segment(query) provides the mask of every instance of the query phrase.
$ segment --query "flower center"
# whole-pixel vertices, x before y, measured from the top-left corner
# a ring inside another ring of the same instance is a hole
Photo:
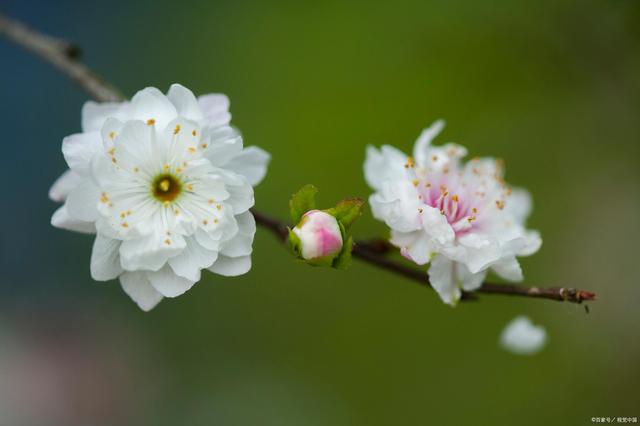
[[[161,174],[155,178],[152,184],[152,191],[155,198],[162,202],[170,202],[179,196],[182,190],[182,185],[179,180],[172,175],[173,174]]]

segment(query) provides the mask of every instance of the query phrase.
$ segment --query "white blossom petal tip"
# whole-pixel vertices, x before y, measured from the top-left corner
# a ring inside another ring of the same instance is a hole
[[[56,227],[82,232],[97,232],[91,259],[91,276],[101,281],[119,278],[123,289],[143,310],[150,310],[164,297],[176,297],[188,291],[200,278],[203,268],[226,277],[240,275],[250,271],[255,222],[248,209],[254,205],[253,187],[265,177],[270,155],[258,147],[244,148],[239,132],[229,125],[228,98],[223,95],[205,95],[198,98],[186,87],[174,83],[166,95],[152,87],[141,90],[128,102],[102,104],[88,101],[82,109],[83,132],[63,139],[63,152],[70,169],[55,182],[48,194],[52,200],[66,203],[53,214],[52,223]]]
[[[531,355],[539,352],[545,346],[547,339],[547,334],[544,327],[534,325],[528,317],[524,316],[518,316],[511,321],[503,330],[500,337],[500,344],[502,348],[512,353],[520,355]]]

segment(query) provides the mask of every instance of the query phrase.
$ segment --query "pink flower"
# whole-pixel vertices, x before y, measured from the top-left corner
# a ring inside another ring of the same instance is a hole
[[[492,158],[477,158],[464,163],[462,159],[468,151],[463,147],[452,143],[434,147],[431,142],[444,126],[443,121],[437,121],[420,135],[414,147],[413,156],[409,157],[394,147],[386,145],[379,149],[368,147],[364,169],[366,181],[375,191],[369,200],[374,217],[385,222],[391,230],[391,243],[400,248],[401,255],[419,265],[430,264],[428,273],[430,282],[445,303],[455,305],[463,291],[473,291],[480,287],[489,269],[508,281],[520,281],[524,278],[517,257],[531,255],[540,248],[541,238],[537,231],[527,229],[526,221],[531,209],[531,198],[526,190],[509,186],[503,179],[504,172],[502,162]]]

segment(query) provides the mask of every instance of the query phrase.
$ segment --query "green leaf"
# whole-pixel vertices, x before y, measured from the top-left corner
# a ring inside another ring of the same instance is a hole
[[[359,198],[349,198],[341,201],[333,208],[326,211],[333,215],[339,222],[343,224],[346,229],[348,229],[362,213],[362,209],[364,204],[363,200]]]
[[[332,266],[337,269],[342,269],[342,270],[346,269],[350,266],[352,257],[351,253],[353,246],[353,237],[349,236],[343,246],[342,250],[338,256],[334,260]]]
[[[315,186],[308,184],[301,188],[300,190],[293,194],[290,200],[290,211],[292,220],[294,224],[298,224],[304,214],[309,211],[315,209],[315,196],[318,191]]]

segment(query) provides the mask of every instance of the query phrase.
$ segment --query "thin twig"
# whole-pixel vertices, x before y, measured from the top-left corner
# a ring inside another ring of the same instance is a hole
[[[87,92],[94,100],[102,102],[121,101],[126,98],[116,89],[107,83],[78,59],[80,50],[73,44],[38,32],[18,22],[0,14],[0,33],[5,35],[14,42],[48,61]],[[410,279],[431,289],[426,272],[412,268],[384,256],[391,248],[388,244],[379,240],[354,243],[353,256],[357,259],[393,273]],[[537,298],[578,303],[595,300],[595,294],[587,291],[570,288],[550,288],[528,287],[504,284],[485,283],[474,293],[495,294]],[[252,208],[257,224],[271,231],[280,241],[286,241],[288,229],[286,224]],[[462,300],[471,300],[476,298],[473,294],[464,292]]]
[[[490,283],[486,282],[477,290],[473,293],[463,292],[461,300],[476,300],[475,293],[494,294],[537,298],[578,303],[595,300],[595,294],[584,290],[569,288],[552,288],[526,287],[517,285]],[[426,272],[405,265],[384,256],[388,249],[382,251],[369,249],[370,242],[361,243],[355,242],[352,254],[355,258],[385,270],[410,279],[424,286],[431,288]],[[252,208],[257,224],[271,231],[281,241],[286,241],[288,230],[288,225]]]
[[[17,21],[0,14],[0,32],[19,45],[32,52],[50,63],[81,87],[94,99],[101,102],[120,101],[126,99],[118,90],[107,83],[85,65],[78,60],[81,51],[76,45],[38,32]]]

